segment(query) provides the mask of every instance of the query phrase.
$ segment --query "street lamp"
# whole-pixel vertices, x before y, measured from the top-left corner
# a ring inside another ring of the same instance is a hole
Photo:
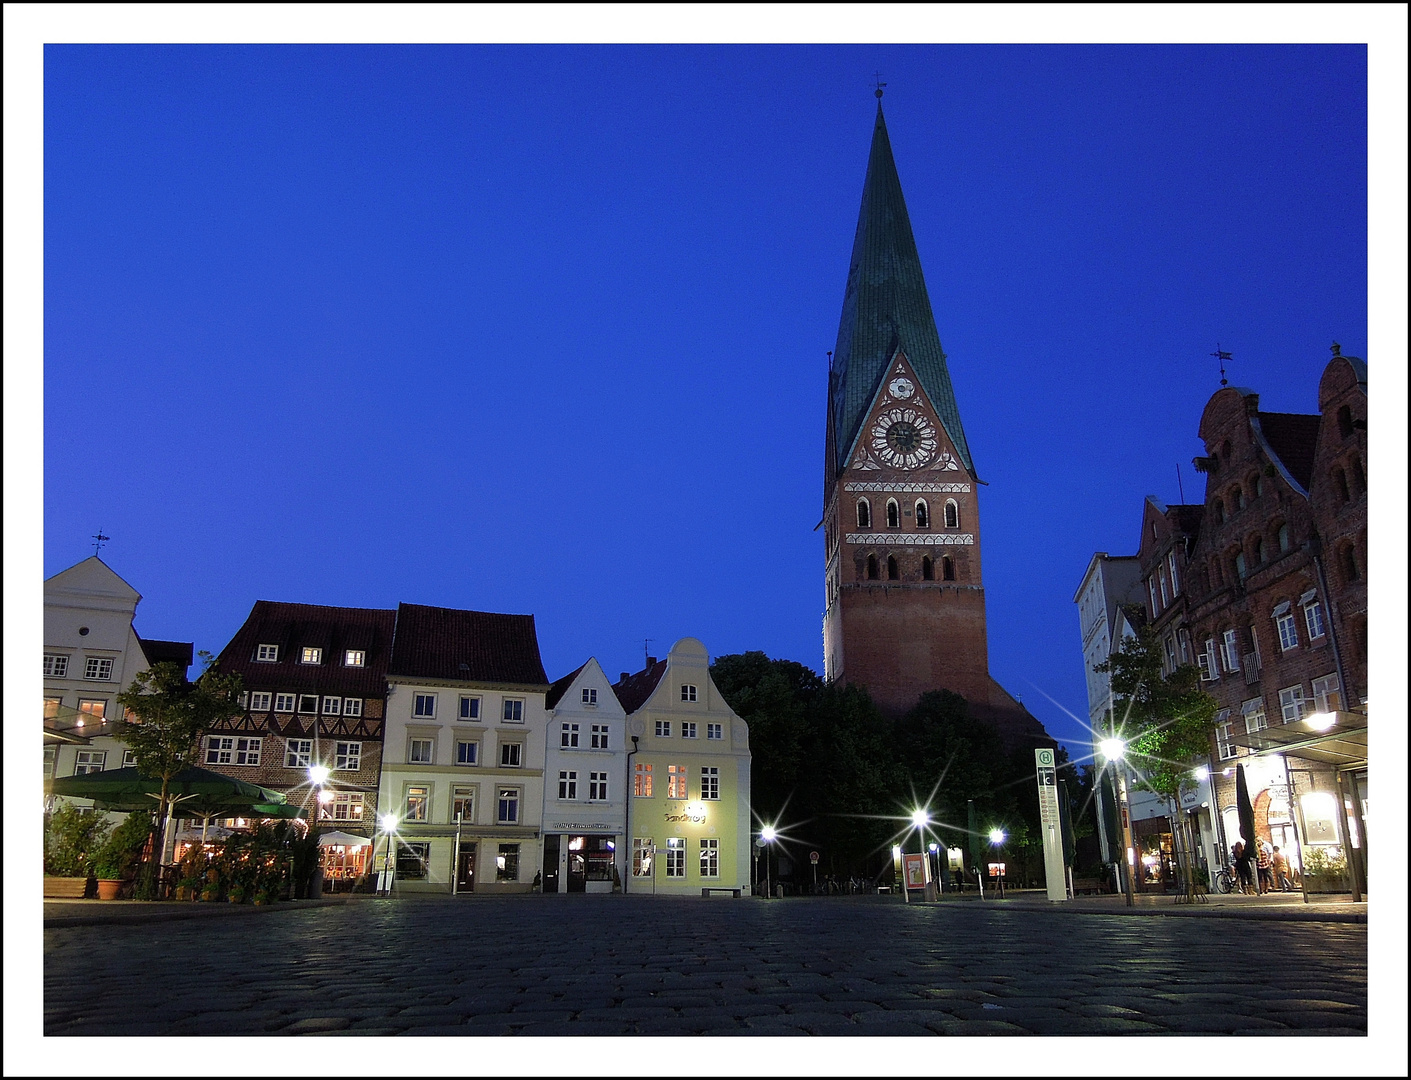
[[[764,852],[766,875],[766,898],[772,897],[772,881],[770,873],[770,865],[768,845],[772,844],[778,835],[774,826],[765,824],[761,827],[759,839],[755,842]]]
[[[378,890],[379,894],[390,895],[392,883],[391,856],[391,850],[392,838],[399,820],[394,813],[384,813],[379,816],[379,823],[387,838],[383,867],[381,872]]]
[[[996,857],[1000,856],[1000,849],[1006,839],[1006,834],[1003,829],[997,827],[990,830],[988,837],[990,844],[996,848]],[[1004,899],[1003,883],[1004,879],[1004,866],[1001,860],[998,876],[999,898]]]
[[[1127,906],[1134,906],[1135,877],[1134,872],[1135,856],[1130,824],[1129,805],[1125,769],[1117,766],[1124,760],[1127,747],[1124,740],[1113,736],[1100,741],[1099,750],[1103,757],[1113,765],[1118,784],[1119,811],[1126,865],[1126,884],[1125,897]]]

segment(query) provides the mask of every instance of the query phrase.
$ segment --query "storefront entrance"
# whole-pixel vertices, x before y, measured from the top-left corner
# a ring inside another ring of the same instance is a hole
[[[587,865],[585,846],[586,838],[582,836],[571,836],[569,840],[569,847],[567,861],[567,893],[582,893],[586,891]]]
[[[560,838],[557,833],[544,836],[543,850],[542,891],[546,894],[557,893],[559,889]]]
[[[467,845],[462,845],[458,853],[456,879],[456,892],[474,892],[476,857],[476,845],[472,843]]]

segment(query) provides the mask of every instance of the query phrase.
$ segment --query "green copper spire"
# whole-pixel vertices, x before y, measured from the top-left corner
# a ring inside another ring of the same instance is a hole
[[[845,468],[876,390],[898,351],[903,352],[918,375],[966,469],[975,474],[922,273],[921,265],[879,102],[837,340],[830,367],[827,463],[825,479],[825,505],[837,476]]]

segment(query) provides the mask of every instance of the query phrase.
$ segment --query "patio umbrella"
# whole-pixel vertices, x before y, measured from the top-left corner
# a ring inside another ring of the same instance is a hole
[[[318,838],[318,846],[323,847],[343,846],[348,847],[363,847],[368,846],[372,843],[368,838],[339,831],[333,831],[321,834]]]
[[[1243,852],[1240,862],[1245,864],[1242,869],[1242,876],[1249,874],[1249,865],[1256,855],[1257,849],[1257,839],[1255,835],[1255,820],[1253,807],[1250,797],[1245,770],[1243,764],[1236,764],[1236,800],[1241,836],[1244,843]]]

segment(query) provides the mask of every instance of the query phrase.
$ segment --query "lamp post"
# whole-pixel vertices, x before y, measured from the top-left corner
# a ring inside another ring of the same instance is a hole
[[[766,898],[772,897],[772,881],[770,871],[770,856],[769,845],[773,844],[777,836],[777,830],[771,825],[762,826],[758,843],[764,852],[764,857],[766,873]]]
[[[328,796],[324,789],[330,775],[330,770],[321,764],[313,764],[308,767],[308,777],[313,789],[314,805],[313,821],[310,826],[310,831],[316,829],[323,805]],[[324,871],[321,849],[308,885],[307,894],[311,899],[317,899],[321,897],[323,889]],[[203,825],[203,843],[204,841],[204,823]]]
[[[398,820],[395,814],[385,813],[380,816],[379,821],[387,838],[382,871],[379,880],[379,886],[377,891],[379,895],[390,895],[392,884],[391,849],[392,839]]]
[[[914,810],[910,816],[912,827],[917,831],[919,843],[918,849],[923,859],[923,899],[930,899],[927,887],[930,883],[925,880],[929,875],[929,860],[926,856],[925,825],[929,824],[929,812],[925,809],[919,808]],[[909,886],[905,879],[905,865],[903,871],[903,887],[909,890]]]
[[[1121,738],[1112,737],[1100,740],[1099,751],[1109,763],[1113,764],[1118,786],[1119,813],[1126,870],[1126,885],[1125,894],[1127,906],[1134,906],[1135,875],[1133,871],[1135,857],[1131,831],[1128,796],[1125,773],[1122,763],[1125,756],[1126,744]]]
[[[995,851],[997,857],[1001,856],[1001,850],[1006,838],[1005,832],[998,827],[989,832],[988,838]],[[998,881],[999,899],[1004,899],[1004,864],[1002,860],[998,864],[999,868]]]

